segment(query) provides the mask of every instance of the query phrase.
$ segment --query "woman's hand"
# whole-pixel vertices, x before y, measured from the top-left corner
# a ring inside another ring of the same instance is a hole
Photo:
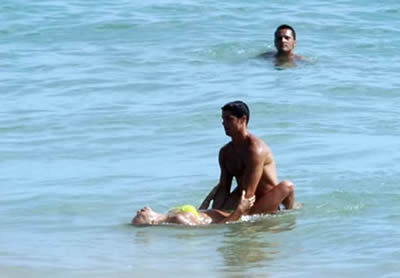
[[[243,189],[240,202],[238,206],[238,210],[242,212],[243,213],[250,209],[254,204],[255,202],[255,195],[247,199],[245,197],[246,192]]]

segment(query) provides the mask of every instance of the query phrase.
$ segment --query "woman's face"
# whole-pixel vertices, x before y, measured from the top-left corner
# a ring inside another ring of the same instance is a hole
[[[132,223],[136,225],[147,225],[154,224],[154,213],[150,207],[145,207],[139,210],[138,209],[136,216],[132,219]]]

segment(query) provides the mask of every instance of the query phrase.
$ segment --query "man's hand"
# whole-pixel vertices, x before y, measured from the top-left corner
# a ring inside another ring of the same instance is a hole
[[[245,198],[245,194],[247,193],[243,189],[240,202],[238,206],[238,210],[243,213],[247,211],[254,205],[255,201],[255,195],[247,199]]]

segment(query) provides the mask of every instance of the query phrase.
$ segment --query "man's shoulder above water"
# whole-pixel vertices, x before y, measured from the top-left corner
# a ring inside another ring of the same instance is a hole
[[[244,144],[240,144],[234,145],[235,144],[231,141],[224,145],[220,150],[220,152],[221,158],[225,158],[226,155],[240,153],[245,156],[252,155],[265,155],[265,154],[270,152],[270,150],[264,141],[258,137],[254,135],[249,133]]]
[[[258,55],[259,58],[272,59],[293,59],[299,61],[305,61],[306,59],[305,57],[298,54],[294,54],[290,56],[280,55],[275,51],[268,51]]]
[[[257,152],[261,152],[265,150],[268,150],[266,143],[263,140],[256,136],[252,134],[249,134],[249,147],[253,149],[253,150]]]

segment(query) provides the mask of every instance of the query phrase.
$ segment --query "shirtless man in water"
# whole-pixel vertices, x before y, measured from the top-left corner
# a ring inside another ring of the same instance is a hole
[[[277,172],[274,158],[271,151],[265,143],[260,139],[248,132],[247,126],[250,112],[248,107],[243,101],[236,101],[225,104],[222,108],[222,122],[226,135],[231,137],[231,141],[221,148],[219,155],[219,161],[221,173],[219,182],[201,204],[200,209],[207,209],[213,200],[212,208],[223,210],[236,210],[241,199],[241,193],[244,189],[246,193],[244,198],[248,199],[255,196],[255,203],[246,214],[259,214],[272,213],[278,211],[280,204],[284,205],[285,209],[292,209],[295,203],[294,188],[294,184],[287,180],[282,181],[278,183]],[[231,192],[231,187],[234,176],[238,186]]]
[[[279,26],[276,30],[274,34],[274,42],[277,52],[268,52],[261,54],[261,57],[266,58],[273,58],[276,66],[295,66],[295,62],[304,60],[304,57],[301,56],[294,53],[295,48],[297,43],[296,38],[296,33],[294,29],[288,25],[284,24]]]

